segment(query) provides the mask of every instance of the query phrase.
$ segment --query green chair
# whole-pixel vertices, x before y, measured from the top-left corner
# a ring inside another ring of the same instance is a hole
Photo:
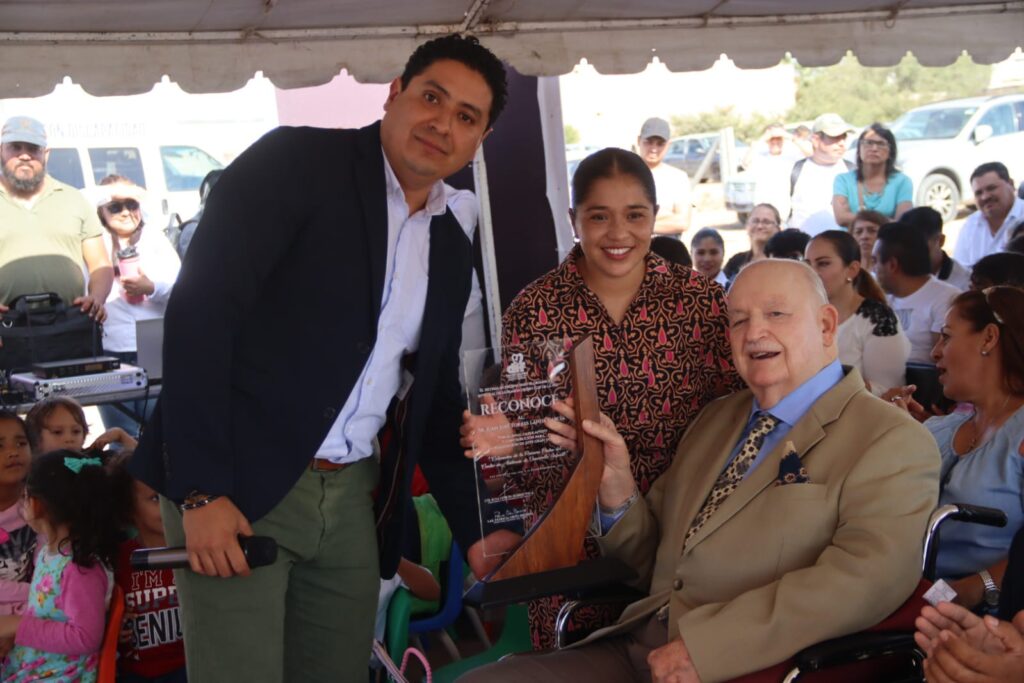
[[[453,595],[447,575],[442,575],[442,563],[449,564],[454,560],[461,577],[462,565],[461,558],[452,558],[452,535],[445,519],[432,495],[428,494],[413,498],[418,520],[421,549],[421,565],[427,568],[442,585],[442,598],[446,600],[444,606],[438,601],[423,600],[415,597],[406,588],[399,588],[394,594],[389,605],[386,630],[386,646],[392,657],[400,659],[408,646],[410,629],[414,617],[432,617],[444,613],[451,613],[453,609],[456,617],[461,603],[461,590],[455,590]],[[459,659],[460,655],[452,640],[444,630],[448,623],[440,627],[442,642],[453,659]],[[458,604],[452,605],[453,599]]]
[[[461,675],[473,669],[498,660],[505,655],[529,651],[533,648],[530,636],[527,608],[525,604],[514,604],[507,608],[504,626],[497,642],[490,648],[474,656],[453,662],[434,671],[433,676],[434,683],[452,683]]]

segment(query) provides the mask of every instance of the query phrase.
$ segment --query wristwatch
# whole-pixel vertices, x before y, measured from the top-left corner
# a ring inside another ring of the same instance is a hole
[[[217,500],[220,496],[203,493],[195,490],[190,493],[178,507],[183,512],[200,508],[205,506]]]
[[[998,607],[1000,595],[1000,590],[994,581],[991,575],[988,571],[983,569],[977,573],[982,580],[984,585],[984,591],[983,602],[988,606],[993,608]]]

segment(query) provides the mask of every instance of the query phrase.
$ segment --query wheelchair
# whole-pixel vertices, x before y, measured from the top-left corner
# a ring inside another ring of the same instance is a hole
[[[922,580],[914,594],[894,613],[877,625],[866,631],[826,641],[800,651],[792,659],[765,670],[741,677],[729,683],[838,683],[842,681],[867,681],[898,683],[920,682],[924,680],[923,667],[924,655],[914,643],[914,621],[926,603],[922,596],[934,581],[940,528],[946,522],[953,521],[1001,527],[1006,525],[1006,515],[1001,510],[965,504],[950,504],[939,507],[932,513],[926,529],[922,557]],[[556,640],[558,649],[562,649],[584,638],[586,634],[570,633],[567,627],[578,609],[597,604],[618,604],[624,607],[642,595],[631,589],[620,590],[616,588],[610,593],[570,600],[564,603],[556,619]],[[890,663],[892,675],[872,673],[868,679],[860,669],[855,671],[850,667],[867,660]]]

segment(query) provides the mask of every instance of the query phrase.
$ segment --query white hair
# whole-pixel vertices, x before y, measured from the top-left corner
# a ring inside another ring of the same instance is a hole
[[[811,266],[804,262],[791,259],[777,258],[773,257],[750,262],[741,268],[733,283],[733,287],[745,271],[767,264],[772,266],[783,265],[797,269],[807,282],[810,288],[815,294],[820,305],[826,305],[830,303],[823,283],[821,279]]]

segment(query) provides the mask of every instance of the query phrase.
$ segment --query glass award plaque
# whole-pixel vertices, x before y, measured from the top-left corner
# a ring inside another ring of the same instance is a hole
[[[504,555],[504,559],[486,580],[499,580],[575,565],[581,557],[583,542],[592,526],[603,465],[601,442],[578,431],[576,453],[550,443],[545,418],[562,419],[552,407],[555,401],[573,396],[577,419],[599,419],[594,375],[592,342],[589,335],[567,351],[559,341],[504,347],[499,354],[489,349],[465,352],[462,357],[470,418],[467,422],[476,477],[484,556]]]

